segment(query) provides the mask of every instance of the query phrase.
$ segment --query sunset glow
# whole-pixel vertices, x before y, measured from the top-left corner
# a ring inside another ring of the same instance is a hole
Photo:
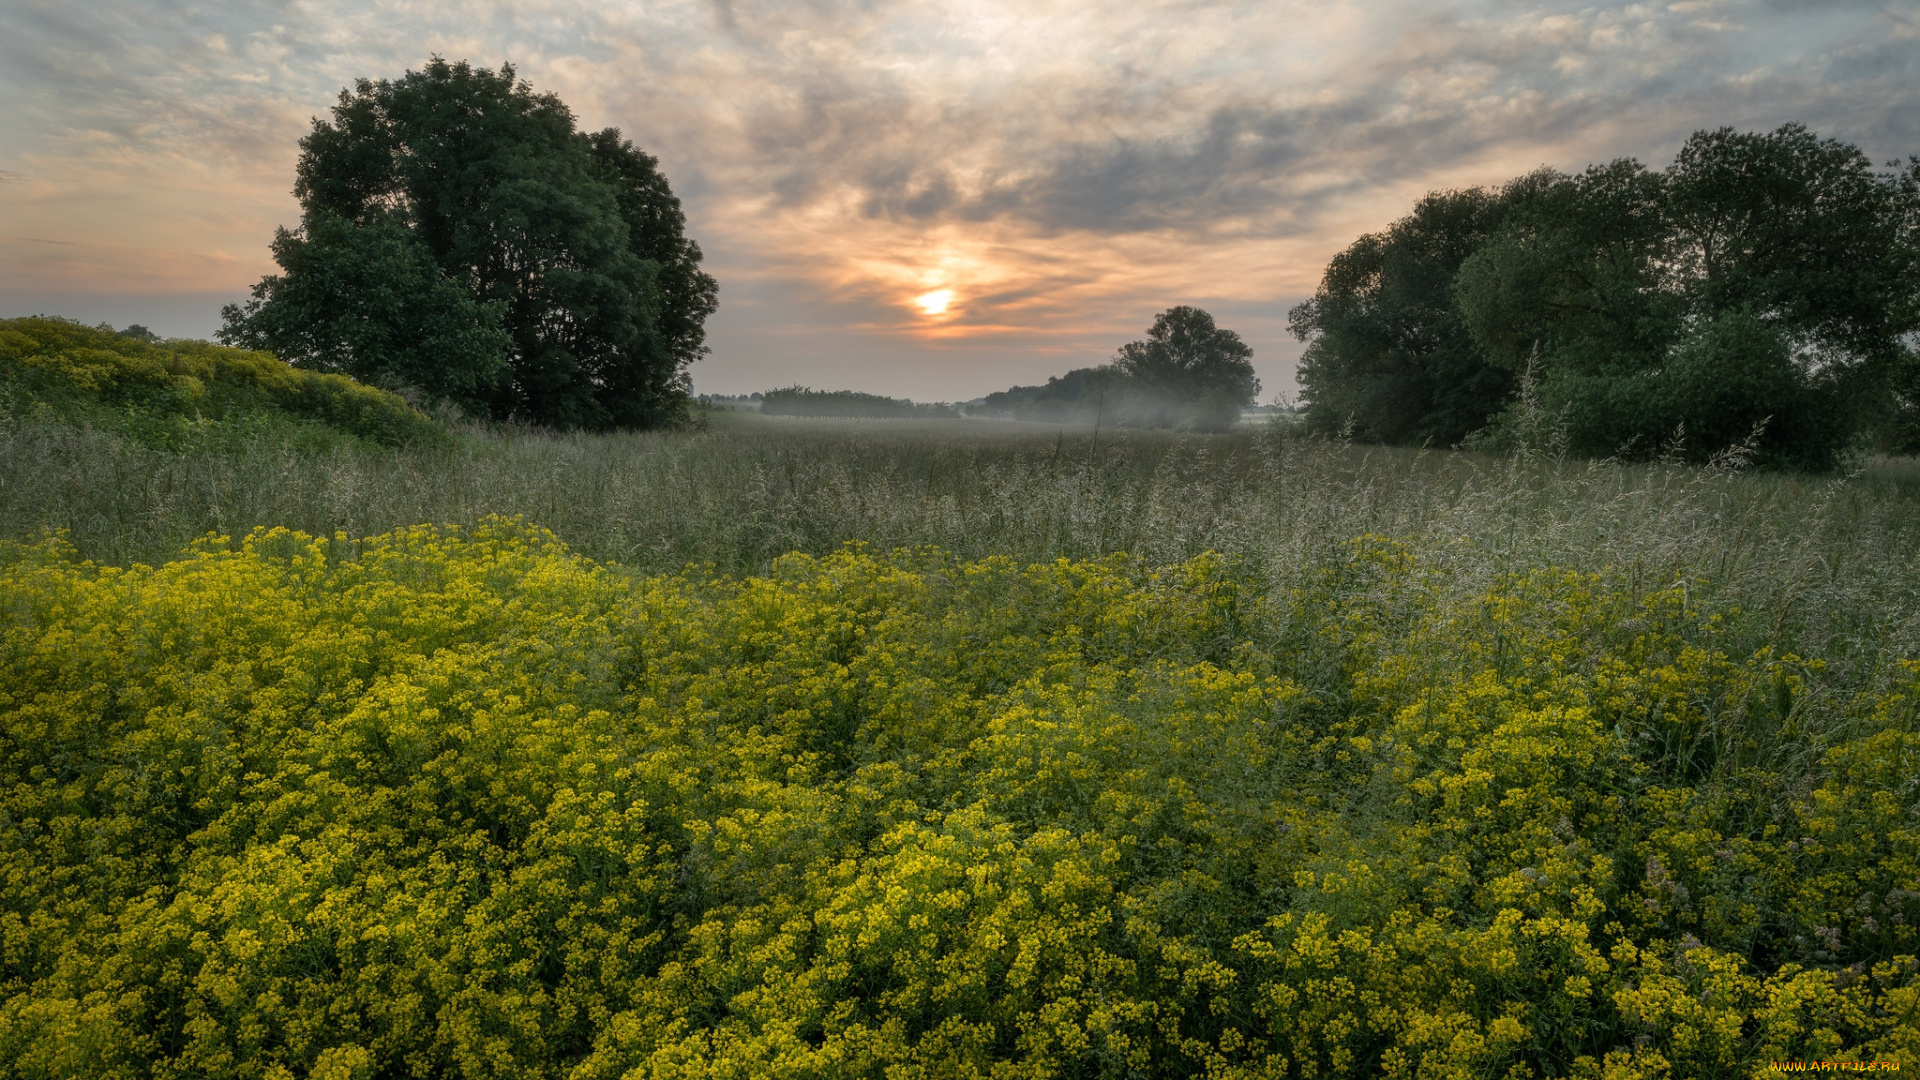
[[[1691,131],[1728,124],[1751,130],[1797,120],[1885,161],[1920,151],[1920,24],[1872,4],[1792,5],[1756,0],[1621,6],[1557,0],[1518,7],[1485,0],[1097,5],[1050,0],[874,5],[852,20],[838,7],[737,0],[724,4],[478,0],[457,10],[428,3],[177,7],[150,0],[28,1],[0,12],[0,90],[22,105],[0,121],[0,316],[52,312],[204,338],[218,328],[218,309],[269,272],[274,228],[299,224],[292,186],[300,139],[354,79],[397,77],[436,54],[492,67],[508,59],[537,90],[557,94],[590,131],[612,125],[658,159],[722,288],[706,357],[689,372],[701,391],[743,393],[802,381],[934,399],[962,399],[1106,360],[1171,304],[1199,304],[1246,338],[1268,388],[1289,391],[1300,345],[1287,331],[1287,311],[1311,293],[1330,257],[1437,188],[1498,184],[1544,165],[1572,173],[1619,156],[1665,162]]]

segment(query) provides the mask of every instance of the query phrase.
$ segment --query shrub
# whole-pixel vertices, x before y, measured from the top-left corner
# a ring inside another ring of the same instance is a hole
[[[150,443],[178,443],[190,439],[196,428],[291,420],[308,422],[388,445],[448,442],[444,431],[397,396],[338,375],[297,370],[266,354],[188,340],[162,341],[116,333],[57,318],[34,317],[0,321],[0,383],[14,399],[14,405],[41,404],[69,420],[106,422]]]

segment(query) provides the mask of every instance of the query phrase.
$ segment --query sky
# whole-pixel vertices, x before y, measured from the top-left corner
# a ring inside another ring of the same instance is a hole
[[[299,219],[291,190],[299,140],[354,79],[395,77],[437,55],[489,67],[509,63],[538,90],[558,93],[588,130],[614,126],[660,159],[722,291],[694,388],[729,395],[795,384],[956,401],[1105,361],[1169,306],[1197,304],[1249,341],[1268,399],[1295,391],[1287,311],[1311,293],[1328,258],[1432,189],[1496,184],[1544,164],[1570,172],[1624,155],[1663,167],[1691,131],[1722,126],[1765,130],[1793,120],[1858,145],[1877,161],[1920,153],[1920,1],[1707,0],[1613,6],[1500,0],[1255,3],[888,2],[884,0],[445,0],[232,0],[6,0],[0,25],[0,317],[41,312],[206,338],[219,326],[218,309],[274,268],[267,248],[275,228]]]

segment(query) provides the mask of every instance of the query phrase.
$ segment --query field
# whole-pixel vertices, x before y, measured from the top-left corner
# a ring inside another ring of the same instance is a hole
[[[1920,1063],[1920,468],[1883,459],[1834,476],[1390,450],[1301,438],[1283,426],[1212,437],[974,421],[809,421],[720,412],[706,431],[597,436],[475,430],[435,446],[286,438],[272,429],[187,451],[20,410],[0,418],[0,935],[0,1076],[388,1077],[1746,1076],[1807,1059]]]

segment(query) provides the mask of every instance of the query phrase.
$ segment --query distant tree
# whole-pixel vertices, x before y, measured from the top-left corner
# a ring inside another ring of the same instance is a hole
[[[302,227],[275,240],[282,273],[261,281],[249,303],[226,308],[223,339],[276,349],[299,363],[386,374],[483,405],[492,415],[561,427],[642,427],[683,419],[688,401],[686,366],[704,353],[704,321],[716,307],[717,285],[699,267],[701,252],[683,233],[684,217],[655,161],[612,130],[578,133],[571,112],[552,94],[537,94],[506,65],[496,72],[437,59],[397,80],[359,81],[302,142],[295,191],[303,206]]]
[[[979,404],[969,409],[970,414],[1044,422],[1100,422],[1106,418],[1120,424],[1130,415],[1134,392],[1133,382],[1110,365],[1069,370],[1065,375],[1050,377],[1045,384],[1014,387],[985,396]]]
[[[1169,426],[1178,422],[1191,422],[1200,427],[1220,430],[1237,419],[1242,409],[1253,404],[1261,387],[1250,362],[1253,352],[1236,332],[1217,327],[1211,314],[1192,306],[1176,306],[1157,316],[1145,339],[1121,346],[1111,368],[1161,399],[1151,426]]]
[[[958,412],[952,405],[945,403],[923,403],[848,390],[822,391],[798,385],[753,395],[761,402],[760,411],[765,414],[799,417],[878,419],[932,419],[957,417]]]
[[[1104,422],[1125,427],[1191,427],[1202,430],[1225,430],[1255,401],[1260,385],[1250,362],[1253,353],[1237,333],[1218,327],[1210,314],[1193,306],[1177,306],[1157,316],[1145,339],[1124,344],[1110,364],[1073,370],[1035,386],[1018,386],[989,395],[968,409],[969,414],[1051,422]]]

